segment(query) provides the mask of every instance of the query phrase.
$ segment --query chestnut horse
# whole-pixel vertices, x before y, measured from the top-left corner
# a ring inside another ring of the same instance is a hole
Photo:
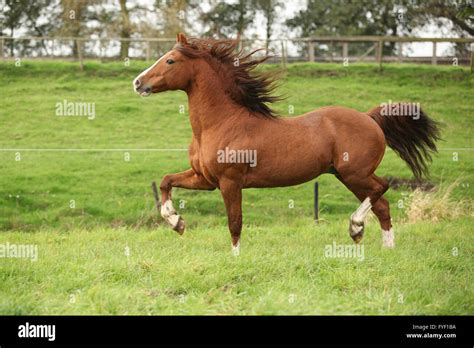
[[[179,173],[165,175],[160,185],[162,198],[161,215],[180,234],[184,233],[185,223],[172,206],[171,193],[173,187],[201,190],[220,189],[226,208],[234,255],[239,253],[242,224],[242,189],[291,186],[309,181],[324,173],[333,173],[362,203],[350,217],[349,234],[357,244],[363,237],[365,216],[372,210],[381,224],[383,246],[394,247],[394,239],[388,201],[382,196],[388,189],[388,182],[374,174],[384,155],[386,144],[394,150],[408,165],[417,179],[427,172],[427,161],[431,160],[430,152],[435,152],[439,133],[438,124],[421,111],[400,117],[386,116],[381,105],[368,112],[360,112],[349,108],[336,106],[324,107],[297,117],[279,118],[267,104],[279,99],[272,95],[275,78],[272,74],[257,73],[251,70],[269,57],[253,59],[253,52],[246,55],[236,49],[238,42],[234,40],[188,39],[179,33],[176,45],[133,81],[134,90],[142,96],[172,90],[184,90],[188,96],[190,121],[192,128],[192,140],[189,149],[190,169]],[[412,104],[393,104],[401,109]]]

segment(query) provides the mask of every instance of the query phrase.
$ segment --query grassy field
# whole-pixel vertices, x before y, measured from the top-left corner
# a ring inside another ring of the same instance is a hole
[[[431,180],[434,184],[452,188],[449,198],[432,206],[431,218],[408,219],[407,209],[413,209],[409,188],[390,190],[386,195],[391,204],[398,246],[392,250],[382,249],[379,225],[375,218],[369,218],[363,243],[365,259],[325,257],[325,246],[351,244],[347,229],[349,216],[358,207],[358,200],[330,174],[319,177],[322,222],[317,226],[312,219],[312,183],[286,188],[248,190],[244,191],[244,224],[241,255],[234,258],[230,252],[230,239],[220,193],[174,189],[175,206],[187,222],[187,230],[182,238],[168,228],[157,214],[150,188],[151,180],[159,181],[166,174],[189,168],[186,151],[142,151],[146,149],[186,149],[191,137],[186,98],[184,92],[171,92],[140,99],[131,89],[131,80],[151,63],[135,62],[126,67],[119,63],[88,62],[82,72],[75,63],[25,62],[18,68],[11,62],[0,63],[0,244],[32,244],[38,246],[39,260],[0,258],[0,314],[474,314],[473,265],[474,243],[472,207],[474,199],[474,157],[472,137],[474,106],[472,74],[463,68],[404,65],[387,65],[380,74],[372,65],[291,64],[279,90],[288,98],[275,106],[284,117],[292,107],[296,115],[326,105],[342,105],[365,111],[388,100],[419,102],[430,116],[444,123],[441,149],[431,165]],[[56,104],[65,101],[95,103],[95,118],[56,116]],[[377,175],[411,179],[411,172],[390,149],[378,170]],[[50,149],[81,149],[89,151],[54,151]]]

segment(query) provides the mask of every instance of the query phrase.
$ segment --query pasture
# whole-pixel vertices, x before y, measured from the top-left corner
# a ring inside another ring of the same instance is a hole
[[[230,251],[230,238],[221,193],[173,189],[175,207],[187,222],[187,229],[182,237],[170,229],[157,213],[150,187],[152,180],[159,182],[165,174],[189,168],[186,149],[191,138],[185,92],[170,92],[140,99],[132,90],[132,79],[151,63],[132,61],[129,67],[119,63],[86,62],[83,72],[72,62],[23,62],[18,68],[12,61],[0,63],[0,244],[32,244],[38,247],[38,260],[0,257],[0,314],[406,314],[474,314],[473,265],[474,243],[472,206],[474,201],[474,160],[472,126],[474,112],[473,75],[465,68],[404,65],[386,65],[380,74],[374,65],[354,64],[347,67],[334,64],[303,63],[290,65],[279,89],[287,98],[274,106],[283,117],[300,114],[326,105],[341,105],[364,111],[390,100],[419,102],[429,116],[444,123],[439,154],[433,158],[430,181],[448,193],[421,200],[408,188],[390,189],[386,195],[390,203],[397,245],[393,250],[382,249],[380,227],[375,218],[369,218],[363,241],[364,258],[326,257],[326,246],[353,244],[347,230],[349,217],[360,203],[333,175],[320,176],[320,224],[313,221],[313,182],[293,187],[244,190],[242,244],[241,255],[235,258]],[[410,179],[412,174],[403,161],[388,149],[376,175]],[[57,103],[82,102],[94,104],[95,117],[56,116]],[[425,214],[413,217],[414,203],[426,201]]]

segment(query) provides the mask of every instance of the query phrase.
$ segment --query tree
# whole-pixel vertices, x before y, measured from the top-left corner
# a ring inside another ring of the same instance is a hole
[[[115,2],[113,7],[109,6],[111,1],[103,0],[95,0],[94,3],[90,3],[83,15],[84,20],[90,23],[87,30],[88,34],[94,34],[102,38],[113,37],[119,37],[124,40],[120,40],[119,55],[121,59],[125,58],[129,56],[130,40],[133,34],[141,34],[140,28],[132,22],[133,16],[144,17],[149,13],[156,12],[153,7],[143,6],[139,3],[135,1],[125,0],[119,0]],[[97,25],[90,26],[92,21]]]
[[[45,0],[33,2],[25,0],[6,0],[3,10],[3,23],[10,32],[10,36],[14,38],[16,29],[23,29],[24,33],[39,36],[46,36],[55,26],[55,21],[51,19],[54,17],[55,13],[54,8],[57,1],[51,0]],[[9,47],[11,56],[13,56],[15,47],[21,47],[22,52],[23,51],[34,48],[43,48],[48,53],[47,49],[43,41],[41,40],[35,43],[22,42],[15,45],[14,41],[10,39]],[[41,17],[51,18],[49,21],[39,21]],[[3,26],[0,30],[0,35],[3,35]]]
[[[468,1],[463,2],[461,1],[457,2],[438,0],[428,0],[423,2],[419,2],[416,6],[409,8],[407,12],[407,16],[411,21],[413,26],[421,26],[431,20],[435,22],[440,27],[446,25],[442,20],[447,20],[451,22],[454,31],[463,36],[467,35],[474,36],[474,9],[472,4]]]
[[[273,30],[273,26],[277,15],[277,11],[282,9],[284,5],[282,1],[278,0],[254,0],[256,9],[261,12],[264,16],[266,20],[265,27],[266,51],[268,52],[269,41],[271,38]]]
[[[3,14],[4,18],[2,28],[2,36],[3,34],[3,24],[10,32],[10,36],[13,37],[14,33],[17,28],[21,27],[22,24],[20,20],[23,15],[22,8],[25,2],[24,0],[20,1],[10,0],[6,0],[5,7],[3,10]],[[10,51],[10,55],[13,56],[14,54],[14,41],[10,39],[10,43],[9,47]]]
[[[252,22],[255,12],[255,8],[253,2],[244,0],[239,0],[234,3],[218,2],[212,7],[210,11],[206,12],[201,15],[201,19],[204,24],[208,26],[208,30],[206,31],[205,35],[215,36],[219,37],[242,36],[244,32]]]
[[[59,19],[61,24],[58,30],[58,34],[62,36],[79,37],[84,36],[87,29],[87,22],[86,15],[88,3],[84,0],[61,0],[62,13],[60,14]],[[78,56],[79,48],[78,43],[75,39],[73,42],[73,56]]]
[[[174,38],[179,32],[184,32],[188,30],[189,24],[187,20],[187,15],[190,10],[196,6],[191,0],[156,0],[156,6],[162,18],[162,25],[160,29],[163,36],[168,37]]]
[[[130,39],[132,29],[130,19],[129,11],[127,8],[126,0],[119,0],[120,5],[121,17],[121,26],[120,37],[123,39]],[[129,51],[130,41],[124,40],[126,41],[121,41],[120,50],[120,56],[122,59],[128,57]]]
[[[308,5],[306,9],[299,12],[296,16],[287,21],[287,25],[291,28],[300,30],[303,37],[307,37],[319,35],[326,36],[383,35],[398,35],[400,30],[407,24],[400,21],[398,15],[401,10],[414,1],[408,0],[361,0],[357,1],[345,0],[335,0],[328,2],[323,2],[316,0],[308,0]],[[390,54],[395,48],[394,43],[387,43],[383,50]],[[353,46],[351,50],[355,53],[361,53],[367,48]]]
[[[307,9],[299,11],[297,15],[286,22],[288,26],[295,29],[297,28],[302,31],[302,36],[323,35],[345,36],[354,35],[396,35],[399,23],[397,15],[397,8],[404,2],[397,0],[361,0],[357,1],[343,0],[335,0],[328,2],[323,2],[316,0],[309,0]]]

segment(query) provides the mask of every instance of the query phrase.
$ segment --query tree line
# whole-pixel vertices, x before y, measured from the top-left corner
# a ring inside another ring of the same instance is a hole
[[[78,37],[117,37],[124,38],[155,37],[174,37],[180,30],[192,36],[233,37],[243,37],[256,36],[266,41],[277,38],[275,28],[279,26],[278,34],[285,33],[289,37],[373,35],[407,35],[429,23],[442,28],[450,27],[451,36],[469,37],[474,34],[474,19],[473,2],[468,0],[307,0],[303,9],[291,12],[292,1],[274,0],[153,0],[145,4],[137,0],[2,0],[1,4],[0,27],[0,35],[13,37],[17,35]],[[121,40],[120,57],[128,57],[130,42]],[[282,13],[292,13],[291,17],[282,22],[278,21]],[[15,43],[11,39],[9,48],[13,54]],[[73,43],[73,53],[77,54],[77,43]],[[388,46],[386,50],[393,50],[394,46]],[[41,41],[36,45],[45,45]]]

